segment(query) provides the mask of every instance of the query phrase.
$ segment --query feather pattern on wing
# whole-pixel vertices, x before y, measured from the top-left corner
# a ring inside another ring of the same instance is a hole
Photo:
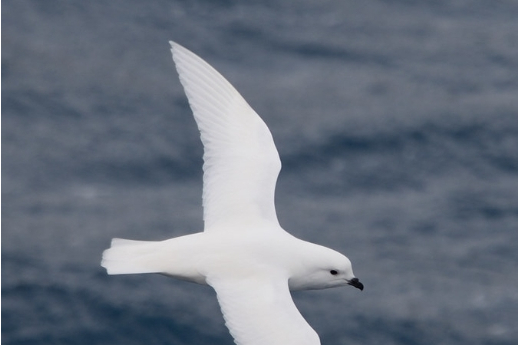
[[[227,326],[237,345],[319,345],[320,341],[317,334],[306,321],[295,306],[290,293],[287,280],[277,277],[257,275],[256,274],[240,279],[219,279],[212,277],[207,281],[215,290]]]
[[[174,61],[199,129],[204,147],[204,162],[203,199],[205,231],[242,227],[246,224],[271,225],[278,225],[274,202],[274,194],[277,177],[281,167],[279,156],[269,130],[263,121],[228,81],[202,59],[176,43],[170,41]]]

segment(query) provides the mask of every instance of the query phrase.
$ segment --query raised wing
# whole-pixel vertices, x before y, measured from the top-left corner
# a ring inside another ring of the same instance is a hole
[[[274,193],[276,182],[281,165],[278,153],[269,130],[262,120],[228,81],[207,63],[193,53],[174,42],[170,42],[174,61],[199,129],[204,147],[204,160],[203,199],[205,231],[242,227],[251,228],[278,225],[274,202]]]
[[[267,278],[255,275],[242,279],[208,279],[208,283],[215,289],[226,324],[237,345],[319,345],[320,341],[318,336],[302,316],[296,307],[290,294],[287,280]]]

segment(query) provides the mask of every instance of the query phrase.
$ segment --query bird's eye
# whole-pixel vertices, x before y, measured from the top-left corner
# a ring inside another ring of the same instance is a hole
[[[339,274],[338,273],[338,271],[336,270],[330,270],[330,274],[335,275]]]

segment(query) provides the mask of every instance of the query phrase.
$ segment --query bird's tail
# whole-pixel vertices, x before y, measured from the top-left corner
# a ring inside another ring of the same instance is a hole
[[[161,242],[151,241],[139,241],[116,238],[114,238],[111,243],[111,247],[103,252],[101,266],[106,268],[108,274],[112,275],[121,274],[152,273],[159,273],[160,271],[156,263],[156,254]]]

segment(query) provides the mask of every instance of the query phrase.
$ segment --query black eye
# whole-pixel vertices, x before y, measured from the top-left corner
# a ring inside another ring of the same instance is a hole
[[[330,274],[335,275],[339,274],[338,273],[338,271],[334,270],[330,270]]]

